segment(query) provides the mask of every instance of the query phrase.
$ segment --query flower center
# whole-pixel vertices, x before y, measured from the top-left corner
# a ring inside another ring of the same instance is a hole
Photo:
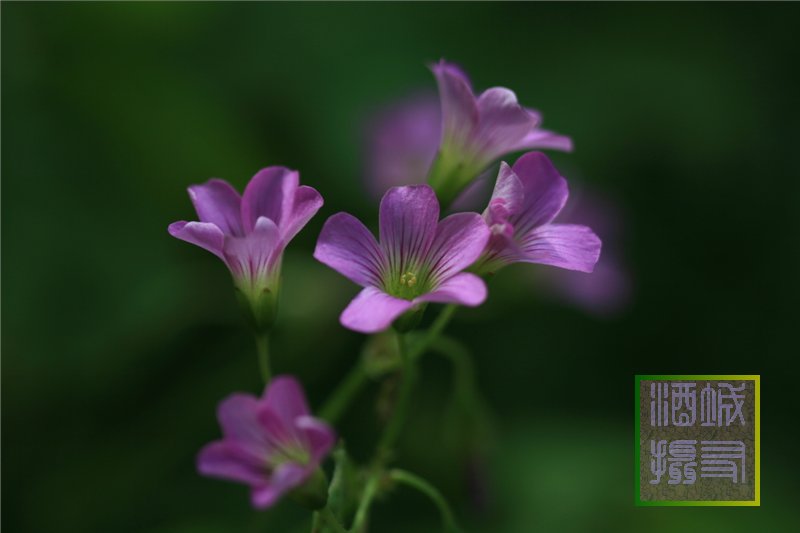
[[[413,270],[407,270],[397,275],[392,276],[390,281],[384,286],[385,291],[395,297],[408,300],[412,300],[421,294],[427,292],[427,285],[425,274],[417,269]]]
[[[415,273],[409,271],[401,275],[400,280],[400,285],[410,288],[414,287],[417,283],[417,277]]]
[[[267,459],[268,468],[273,469],[285,463],[293,463],[301,465],[305,465],[308,464],[311,458],[309,452],[301,446],[283,446],[274,451]]]

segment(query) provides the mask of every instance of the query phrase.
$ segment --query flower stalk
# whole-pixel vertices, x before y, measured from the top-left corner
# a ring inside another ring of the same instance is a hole
[[[391,469],[388,474],[391,480],[408,486],[417,490],[427,496],[437,507],[441,513],[443,525],[443,530],[449,533],[460,533],[461,529],[457,525],[452,511],[446,500],[438,489],[421,477],[401,469]]]
[[[255,340],[259,367],[262,379],[265,385],[268,384],[271,378],[271,370],[269,350],[269,333],[263,332],[265,333],[256,333]]]

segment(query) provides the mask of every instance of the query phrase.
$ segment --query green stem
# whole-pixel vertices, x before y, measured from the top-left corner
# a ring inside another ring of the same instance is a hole
[[[391,417],[378,444],[378,454],[379,460],[384,460],[391,455],[392,449],[399,435],[405,420],[412,389],[415,379],[415,370],[414,365],[407,348],[405,335],[397,332],[397,342],[402,364],[402,380],[397,401]]]
[[[336,533],[348,533],[346,529],[341,525],[329,506],[326,506],[317,512],[322,521],[332,528]]]
[[[330,396],[319,412],[321,417],[331,423],[336,423],[368,381],[368,377],[360,361],[355,365]],[[430,328],[423,335],[421,340],[415,343],[409,350],[410,359],[414,360],[420,357],[434,340],[439,336],[452,317],[458,306],[451,304],[444,307]]]
[[[428,348],[431,344],[442,332],[451,319],[453,315],[458,308],[456,304],[449,304],[444,307],[431,326],[424,334],[421,340],[414,346],[410,352],[410,358],[415,359],[421,356]]]
[[[356,512],[351,530],[352,533],[362,533],[366,524],[369,508],[376,494],[380,478],[380,470],[375,470],[368,480],[363,492],[358,508]]]
[[[348,374],[337,387],[331,395],[320,411],[321,418],[333,424],[337,422],[352,401],[361,390],[367,381],[367,375],[360,361],[352,368]]]
[[[271,376],[269,352],[269,337],[268,333],[258,333],[255,338],[256,344],[259,367],[262,378],[265,384],[269,383]]]
[[[462,344],[445,336],[436,338],[429,346],[430,351],[437,352],[450,360],[454,368],[456,389],[457,397],[463,404],[466,409],[472,409],[477,402],[476,394],[477,388],[475,381],[475,373],[472,360],[469,353]]]
[[[442,516],[443,526],[444,530],[455,533],[460,531],[455,521],[454,515],[447,502],[439,490],[422,478],[409,472],[399,469],[394,469],[389,472],[389,477],[394,481],[405,484],[419,491],[427,496],[438,508]]]
[[[351,530],[352,533],[362,533],[366,522],[370,506],[377,492],[380,479],[384,472],[385,465],[391,457],[392,451],[404,423],[415,378],[415,367],[414,363],[439,336],[449,322],[458,307],[450,303],[443,309],[432,325],[412,348],[407,347],[406,335],[398,333],[397,339],[402,365],[402,381],[397,403],[377,447],[374,468],[367,481],[361,497]],[[352,389],[358,390],[364,381],[364,373],[359,364],[354,371],[358,370],[360,378],[348,376],[335,393],[322,412],[330,416],[339,414],[353,397]],[[429,487],[436,493],[436,488]]]

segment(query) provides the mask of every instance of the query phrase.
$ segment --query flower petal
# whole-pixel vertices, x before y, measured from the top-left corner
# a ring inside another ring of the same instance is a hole
[[[366,125],[364,136],[364,146],[366,154],[365,183],[373,197],[380,198],[390,187],[424,183],[437,152],[441,138],[442,120],[438,96],[433,92],[416,94],[389,107],[378,114]]]
[[[352,330],[363,333],[376,333],[389,327],[395,319],[413,306],[413,302],[391,296],[374,287],[368,287],[363,289],[341,314],[340,321],[342,325]]]
[[[569,224],[549,224],[536,228],[519,240],[522,253],[518,260],[527,262],[544,264],[585,272],[592,272],[594,267],[598,260],[601,248],[601,241],[591,229],[585,226]]]
[[[520,180],[507,163],[501,162],[500,168],[491,199],[488,206],[483,215],[488,225],[499,224],[505,224],[511,216],[519,212],[522,206],[524,197],[524,188]]]
[[[173,223],[168,227],[168,231],[172,236],[198,246],[214,254],[224,260],[223,250],[224,244],[224,234],[215,224],[204,222],[193,222],[179,221]]]
[[[319,463],[330,451],[335,443],[336,439],[336,434],[330,426],[322,421],[310,416],[302,416],[295,419],[295,427],[301,431],[309,445],[315,463]]]
[[[514,92],[506,88],[496,87],[485,90],[476,100],[480,118],[479,129],[479,148],[486,158],[487,163],[505,154],[515,150],[516,145],[537,127],[538,118],[520,105]]]
[[[335,270],[357,284],[364,286],[373,285],[380,285],[381,273],[384,268],[385,261],[383,252],[372,234],[358,219],[347,213],[339,213],[330,217],[324,225],[318,239],[314,254],[316,259]]]
[[[433,291],[423,295],[415,299],[414,303],[424,302],[445,303],[453,303],[472,307],[477,306],[483,303],[487,296],[487,289],[484,281],[479,277],[473,274],[462,272],[450,278],[442,283]]]
[[[435,237],[431,246],[428,258],[429,267],[434,283],[447,279],[473,264],[483,251],[489,238],[490,232],[483,218],[476,213],[457,213],[447,217],[438,224]]]
[[[252,280],[267,273],[273,266],[280,256],[283,245],[279,238],[279,230],[273,221],[265,217],[260,217],[252,231],[244,237],[236,237],[225,239],[224,256],[226,263],[234,276]]]
[[[517,160],[512,169],[522,184],[524,189],[523,207],[519,215],[512,218],[512,222],[518,235],[526,234],[536,227],[549,223],[562,209],[568,198],[568,189],[566,180],[562,177],[546,155],[540,152],[531,152],[524,155]]]
[[[267,484],[255,487],[251,490],[251,502],[254,507],[258,509],[265,509],[272,506],[287,492],[303,483],[313,471],[305,467],[292,463],[284,463],[276,468],[269,479]]]
[[[237,191],[226,181],[218,179],[212,179],[203,184],[193,185],[188,188],[189,195],[201,222],[208,222],[214,224],[226,235],[240,236],[244,234],[241,221],[241,199]]]
[[[255,457],[261,457],[271,449],[267,433],[260,420],[261,404],[257,398],[248,394],[236,393],[229,396],[218,405],[217,416],[225,439],[235,444],[244,451]]]
[[[561,151],[570,152],[574,149],[573,140],[568,136],[562,135],[551,131],[537,128],[531,131],[516,144],[509,152],[513,152],[527,150],[552,149]]]
[[[393,273],[402,272],[423,260],[435,235],[439,214],[439,204],[434,190],[429,185],[412,185],[414,186],[395,187],[386,192],[380,204],[380,243],[388,262],[389,269]]]
[[[479,114],[472,88],[466,76],[458,67],[442,60],[438,63],[430,66],[436,78],[439,90],[441,103],[443,126],[442,137],[443,145],[447,143],[453,143],[458,146],[463,146],[466,141],[470,139],[478,123]]]
[[[299,185],[299,172],[280,166],[272,166],[260,170],[250,181],[246,187],[242,199],[242,217],[244,228],[247,232],[252,231],[256,222],[259,217],[265,217],[273,221],[278,227],[282,227],[285,218],[291,214],[294,202],[295,193]]]
[[[291,211],[286,213],[283,219],[280,223],[281,237],[282,241],[286,244],[301,230],[318,211],[323,206],[323,198],[317,190],[308,186],[301,186],[296,189],[292,206]]]
[[[265,467],[253,456],[230,442],[216,441],[205,446],[199,453],[197,457],[197,469],[201,475],[241,482],[252,485],[264,483],[266,476]]]
[[[305,396],[302,386],[294,377],[286,375],[281,375],[272,379],[266,389],[263,396],[263,402],[267,409],[277,414],[289,427],[293,427],[297,417],[310,415],[310,411]]]

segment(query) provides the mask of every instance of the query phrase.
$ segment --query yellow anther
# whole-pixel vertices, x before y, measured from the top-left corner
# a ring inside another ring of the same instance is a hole
[[[416,275],[412,272],[407,272],[401,275],[400,280],[401,285],[409,287],[413,287],[417,283],[417,279]]]

